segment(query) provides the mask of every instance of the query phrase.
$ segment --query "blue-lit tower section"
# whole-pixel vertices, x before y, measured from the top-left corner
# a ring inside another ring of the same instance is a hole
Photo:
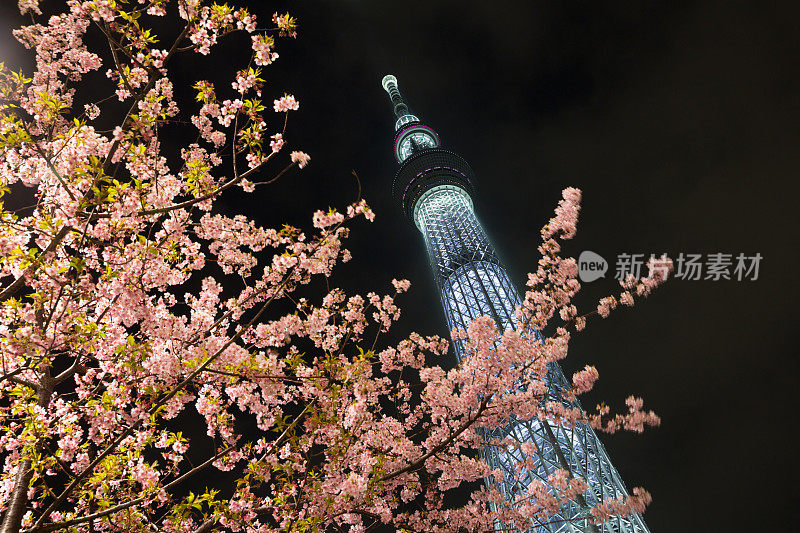
[[[390,97],[396,119],[395,128],[394,155],[400,165],[393,182],[393,195],[404,213],[422,233],[449,328],[466,328],[472,320],[487,315],[494,318],[500,329],[515,328],[515,309],[522,301],[473,210],[474,174],[468,163],[454,152],[442,148],[438,134],[410,112],[399,91],[396,78],[390,75],[383,78],[382,85]],[[529,421],[515,420],[505,427],[494,430],[487,438],[512,438],[518,442],[532,442],[535,452],[535,470],[523,469],[521,475],[514,475],[516,466],[527,459],[521,451],[506,451],[487,445],[481,456],[493,467],[504,471],[503,482],[486,479],[487,483],[497,488],[510,500],[525,493],[527,486],[536,479],[548,485],[548,477],[557,469],[568,470],[572,476],[584,479],[590,485],[588,491],[545,521],[532,523],[525,530],[540,533],[571,532],[648,532],[647,528],[639,515],[615,518],[596,526],[590,520],[589,508],[606,499],[627,495],[623,482],[593,430],[585,425],[568,428],[534,419]],[[559,393],[569,385],[558,364],[550,364],[548,375],[549,400],[562,401]],[[461,344],[456,342],[452,345],[459,362],[463,354]],[[497,530],[508,530],[510,525],[498,524]]]

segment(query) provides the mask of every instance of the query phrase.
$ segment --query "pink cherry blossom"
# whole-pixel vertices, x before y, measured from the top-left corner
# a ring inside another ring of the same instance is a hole
[[[299,110],[299,103],[294,96],[286,94],[282,97],[274,101],[274,108],[275,112],[286,112],[292,110]]]
[[[37,14],[41,15],[41,11],[39,7],[39,0],[19,0],[18,5],[20,12],[23,15],[30,11]]]
[[[277,153],[282,148],[285,143],[282,134],[278,133],[271,136],[272,141],[269,143],[273,153]],[[297,165],[301,168],[305,167],[305,162],[301,165]],[[296,154],[300,152],[292,152]],[[305,156],[309,159],[311,157]],[[295,161],[294,157],[292,160]]]
[[[573,384],[575,388],[575,392],[578,394],[582,394],[589,391],[599,377],[599,374],[595,367],[588,365],[582,370],[573,374]]]
[[[272,49],[275,45],[274,40],[271,36],[264,34],[260,35],[255,35],[251,37],[252,43],[252,48],[255,55],[254,57],[254,61],[257,66],[266,66],[275,61],[278,57],[278,53],[273,51]]]
[[[304,152],[298,151],[294,151],[290,153],[291,161],[297,163],[299,168],[303,168],[307,165],[310,160],[310,156]]]
[[[86,115],[89,120],[93,120],[97,118],[100,113],[99,107],[95,104],[85,104],[85,111]]]
[[[281,36],[288,36],[294,38],[297,36],[295,19],[287,13],[283,15],[279,15],[278,13],[274,13],[273,17],[273,21],[278,27]]]
[[[403,279],[404,280],[400,280],[392,279],[392,283],[398,293],[406,292],[410,287],[411,283],[407,280]]]

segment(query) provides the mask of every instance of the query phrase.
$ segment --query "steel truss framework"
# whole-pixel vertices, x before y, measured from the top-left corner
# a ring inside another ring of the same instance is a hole
[[[502,330],[516,327],[515,310],[521,300],[474,213],[470,195],[463,188],[452,185],[440,185],[427,190],[414,205],[413,219],[423,235],[449,327],[465,329],[473,319],[487,315],[493,317]],[[503,450],[488,445],[481,454],[492,468],[502,470],[505,479],[499,482],[487,478],[486,483],[497,487],[509,500],[524,493],[535,479],[549,486],[548,477],[557,469],[567,470],[574,476],[584,479],[590,487],[583,497],[565,506],[545,523],[534,521],[527,530],[538,533],[575,532],[649,532],[640,515],[614,518],[597,527],[589,521],[588,508],[610,497],[619,497],[627,494],[623,481],[609,459],[604,447],[590,427],[584,425],[569,428],[537,420],[514,420],[506,426],[494,430],[487,438],[511,438],[518,442],[532,443],[536,451],[535,470],[524,470],[515,476],[516,467],[528,458],[521,450]],[[569,385],[558,364],[552,363],[548,369],[548,399],[561,401],[560,392]],[[456,342],[454,348],[459,362],[464,354],[460,343]],[[505,529],[499,523],[497,529]]]

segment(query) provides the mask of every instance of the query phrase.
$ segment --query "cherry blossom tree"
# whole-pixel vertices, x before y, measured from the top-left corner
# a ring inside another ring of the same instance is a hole
[[[216,201],[234,186],[248,193],[310,163],[306,153],[288,150],[287,117],[300,106],[292,94],[266,94],[264,71],[278,56],[275,39],[296,37],[296,20],[287,13],[262,22],[244,8],[198,0],[68,0],[64,13],[44,16],[37,0],[19,0],[20,11],[33,19],[14,34],[36,57],[31,74],[0,66],[0,194],[14,199],[15,209],[0,205],[0,503],[3,533],[65,531],[277,531],[362,530],[381,523],[406,531],[492,531],[494,522],[521,523],[533,516],[543,519],[587,489],[584,481],[560,470],[549,488],[533,486],[524,501],[506,502],[493,488],[476,489],[463,505],[445,506],[446,495],[494,473],[474,453],[485,444],[480,435],[515,416],[638,431],[659,421],[633,397],[625,414],[585,414],[574,406],[542,402],[547,364],[565,357],[571,331],[582,330],[591,314],[607,315],[618,303],[629,305],[666,279],[669,261],[654,262],[649,278],[625,280],[622,294],[602,300],[596,311],[582,316],[570,302],[579,289],[575,260],[560,257],[558,241],[574,236],[581,193],[567,188],[553,218],[543,229],[542,260],[529,281],[518,330],[500,332],[487,317],[456,334],[468,352],[456,370],[426,365],[426,356],[446,354],[446,340],[413,334],[395,346],[380,347],[376,341],[401,315],[394,300],[410,283],[394,280],[390,294],[351,295],[328,287],[335,264],[351,258],[343,243],[355,218],[374,216],[362,199],[343,209],[314,212],[309,228],[263,228],[242,215],[224,216],[215,210]],[[175,63],[214,53],[215,44],[234,33],[247,34],[250,46],[234,79],[222,83],[198,77],[191,88],[192,98],[182,102],[170,71]],[[650,495],[638,488],[629,499],[608,501],[592,510],[596,520],[643,510]],[[599,374],[589,366],[573,376],[574,389],[562,391],[568,401],[591,389]],[[104,73],[109,92],[100,98],[85,80]],[[564,322],[545,342],[535,336],[555,319]],[[321,299],[303,298],[303,290],[315,284],[325,289]],[[203,431],[191,432],[181,426],[187,419],[202,419]],[[185,141],[176,156],[166,148],[177,139]],[[267,171],[285,160],[283,171]],[[34,198],[21,208],[19,198]]]

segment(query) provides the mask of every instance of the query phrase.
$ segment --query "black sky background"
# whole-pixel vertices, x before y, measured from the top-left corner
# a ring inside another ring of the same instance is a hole
[[[359,174],[365,196],[378,215],[375,224],[359,224],[350,243],[355,260],[338,270],[333,283],[350,291],[387,290],[392,277],[408,277],[414,286],[400,302],[405,316],[393,339],[414,332],[447,334],[420,235],[400,215],[391,199],[393,119],[380,77],[393,72],[413,112],[437,130],[444,145],[466,157],[478,175],[476,210],[519,287],[537,262],[538,229],[548,220],[564,186],[578,186],[585,194],[578,234],[564,251],[575,256],[588,248],[613,262],[618,253],[760,253],[764,257],[758,281],[672,281],[635,307],[595,321],[573,340],[565,371],[596,364],[602,378],[584,406],[603,400],[620,409],[627,394],[638,394],[663,418],[662,427],[639,436],[620,434],[602,438],[628,487],[644,485],[655,498],[645,518],[652,531],[789,531],[798,504],[796,424],[798,260],[797,182],[800,165],[800,49],[797,10],[792,3],[720,2],[409,1],[319,0],[249,3],[266,21],[276,9],[288,9],[300,19],[300,38],[279,43],[280,60],[265,72],[272,96],[293,92],[302,104],[290,118],[287,141],[312,155],[310,167],[263,191],[256,199],[233,193],[224,200],[226,210],[245,213],[266,224],[308,225],[313,209],[346,205],[357,195],[351,169]],[[589,311],[598,298],[619,291],[611,276],[586,285],[578,301]],[[3,31],[2,54],[9,65],[20,59],[20,51]],[[18,21],[11,1],[2,0],[3,28]],[[180,73],[191,79],[206,78],[202,61]]]

